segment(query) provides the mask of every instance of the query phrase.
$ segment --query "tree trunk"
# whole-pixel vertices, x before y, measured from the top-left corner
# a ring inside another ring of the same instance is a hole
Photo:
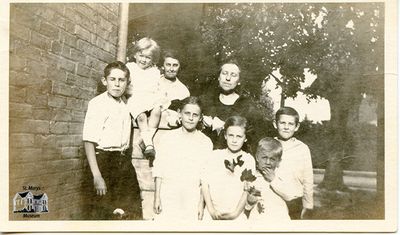
[[[329,99],[331,110],[331,120],[327,126],[329,135],[328,143],[329,148],[327,150],[328,159],[323,180],[318,187],[330,190],[346,190],[343,179],[342,160],[346,155],[346,146],[349,141],[347,135],[346,126],[348,119],[348,108],[347,103],[344,96],[337,93],[333,96],[329,97]]]

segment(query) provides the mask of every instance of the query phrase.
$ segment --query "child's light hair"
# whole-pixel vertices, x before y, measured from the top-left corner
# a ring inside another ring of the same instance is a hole
[[[258,142],[258,144],[256,153],[256,157],[257,156],[263,152],[267,152],[280,159],[281,159],[282,153],[283,152],[282,145],[279,141],[271,137],[266,137],[262,139]]]
[[[294,108],[286,106],[287,107],[282,107],[276,112],[275,117],[275,121],[278,122],[281,115],[286,115],[293,116],[295,119],[296,124],[300,123],[299,122],[299,115],[297,111]]]
[[[139,52],[145,50],[150,50],[153,64],[157,64],[160,56],[160,48],[156,41],[149,37],[145,37],[143,38],[142,38],[135,43],[133,49],[133,55],[134,55]]]
[[[234,116],[228,117],[225,122],[224,127],[225,132],[230,126],[237,126],[241,127],[245,130],[245,134],[248,130],[248,122],[246,118],[241,116],[236,115]]]

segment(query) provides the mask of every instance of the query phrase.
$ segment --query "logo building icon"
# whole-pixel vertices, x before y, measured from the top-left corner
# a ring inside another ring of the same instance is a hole
[[[27,191],[23,192],[17,192],[13,199],[13,212],[16,213],[44,213],[48,212],[48,198],[46,193],[44,193],[37,195],[33,195],[30,191]]]

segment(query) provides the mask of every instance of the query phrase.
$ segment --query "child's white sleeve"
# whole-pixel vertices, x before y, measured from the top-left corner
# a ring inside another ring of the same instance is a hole
[[[83,141],[87,141],[95,143],[98,143],[100,135],[102,134],[98,132],[102,129],[102,118],[101,113],[98,112],[95,103],[89,101],[84,123],[83,129],[83,133],[82,137]]]
[[[293,181],[286,179],[286,180],[283,178],[285,177],[278,174],[277,173],[275,177],[270,183],[270,185],[273,190],[281,197],[286,201],[290,201],[298,197],[293,190],[295,187],[289,183]]]
[[[311,156],[309,148],[306,146],[304,153],[304,158],[303,177],[304,177],[303,182],[303,207],[309,209],[313,209],[313,170]]]

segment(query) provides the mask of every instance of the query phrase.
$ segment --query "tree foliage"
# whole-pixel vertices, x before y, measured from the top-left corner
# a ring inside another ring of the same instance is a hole
[[[262,81],[267,77],[276,79],[283,90],[284,97],[295,97],[300,88],[300,83],[304,81],[304,69],[307,68],[318,77],[318,81],[310,88],[304,91],[311,98],[318,96],[327,97],[341,89],[343,85],[357,85],[352,93],[358,95],[365,93],[375,94],[377,90],[371,89],[371,85],[382,81],[376,77],[383,75],[383,3],[332,3],[316,4],[310,3],[270,4],[250,3],[248,4],[206,4],[203,18],[199,28],[203,41],[216,62],[219,63],[232,57],[236,58],[241,62],[241,66],[246,74],[244,81],[248,92],[255,97],[259,96]],[[278,68],[283,75],[281,79],[274,78],[270,73]]]

